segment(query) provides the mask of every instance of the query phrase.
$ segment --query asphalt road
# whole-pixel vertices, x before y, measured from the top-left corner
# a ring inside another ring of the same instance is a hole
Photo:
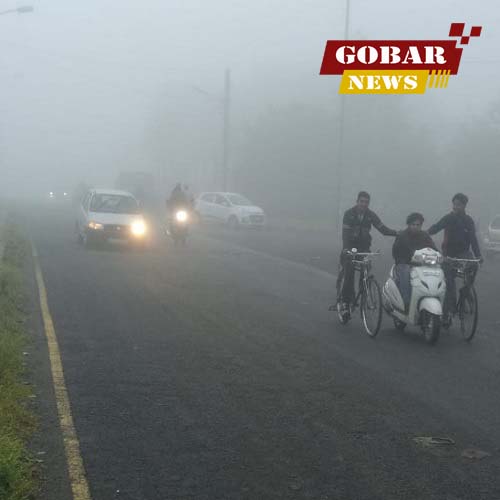
[[[396,333],[388,317],[375,341],[364,335],[358,317],[347,326],[339,325],[334,314],[326,311],[332,299],[337,259],[334,236],[313,231],[256,231],[232,233],[211,227],[194,232],[185,250],[175,250],[159,235],[148,252],[116,248],[86,251],[75,242],[72,217],[55,208],[27,212],[23,222],[37,248],[60,347],[73,415],[93,500],[240,499],[447,499],[500,499],[500,386],[498,289],[500,261],[485,264],[478,279],[481,308],[480,330],[471,345],[464,343],[455,329],[443,334],[436,347],[427,346],[418,332]],[[41,432],[35,446],[48,450],[43,500],[67,499],[68,486],[61,472],[62,457],[42,339],[34,288],[31,303],[35,364],[32,369],[42,415]],[[420,436],[452,437],[454,445],[426,448],[413,441]],[[462,451],[472,446],[492,455],[480,460],[462,458]],[[390,261],[386,255],[376,265],[382,278]]]

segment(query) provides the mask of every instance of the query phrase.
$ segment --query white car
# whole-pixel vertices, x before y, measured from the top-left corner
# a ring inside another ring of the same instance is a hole
[[[266,222],[266,217],[264,211],[240,194],[236,193],[222,192],[206,192],[201,194],[196,201],[195,206],[195,210],[200,218],[205,221],[216,221],[224,223],[230,227],[235,229],[241,226],[250,227],[263,227]]]
[[[107,189],[92,189],[87,192],[78,208],[76,228],[79,240],[87,246],[110,240],[117,240],[142,244],[146,243],[148,232],[147,227],[138,202],[132,194],[126,191]]]
[[[489,225],[487,233],[484,239],[484,249],[487,256],[500,253],[500,215],[496,215],[493,219]]]

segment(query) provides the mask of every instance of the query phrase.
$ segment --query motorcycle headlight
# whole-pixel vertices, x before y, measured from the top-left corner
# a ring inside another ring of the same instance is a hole
[[[88,223],[88,228],[94,230],[101,230],[105,227],[100,223],[97,223],[92,221]]]
[[[144,222],[142,221],[136,221],[132,223],[131,227],[131,231],[134,236],[143,236],[146,232],[146,226]]]
[[[188,219],[188,214],[186,211],[182,210],[178,211],[177,211],[175,216],[177,221],[178,222],[186,222]]]

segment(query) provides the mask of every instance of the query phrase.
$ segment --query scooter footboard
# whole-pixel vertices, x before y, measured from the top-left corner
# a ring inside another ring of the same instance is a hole
[[[424,297],[419,304],[419,311],[425,310],[434,315],[440,316],[443,314],[442,305],[438,299],[434,297]]]

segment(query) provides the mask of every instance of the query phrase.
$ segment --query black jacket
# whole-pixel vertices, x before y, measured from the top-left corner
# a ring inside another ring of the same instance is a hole
[[[481,254],[476,234],[475,224],[472,218],[466,214],[461,215],[451,212],[443,217],[440,221],[430,227],[428,233],[433,235],[444,229],[445,231],[442,247],[443,255],[451,257],[458,257],[467,253],[471,248],[476,258],[480,258]]]
[[[392,254],[396,264],[410,264],[415,251],[425,248],[431,248],[435,250],[437,249],[432,239],[426,231],[410,232],[407,228],[398,235],[393,245]]]
[[[356,248],[360,251],[369,251],[372,239],[370,233],[372,225],[382,234],[388,236],[397,236],[397,231],[388,228],[383,224],[378,216],[372,211],[368,209],[362,215],[358,212],[356,206],[344,212],[342,237],[343,243],[343,249],[347,249]]]

